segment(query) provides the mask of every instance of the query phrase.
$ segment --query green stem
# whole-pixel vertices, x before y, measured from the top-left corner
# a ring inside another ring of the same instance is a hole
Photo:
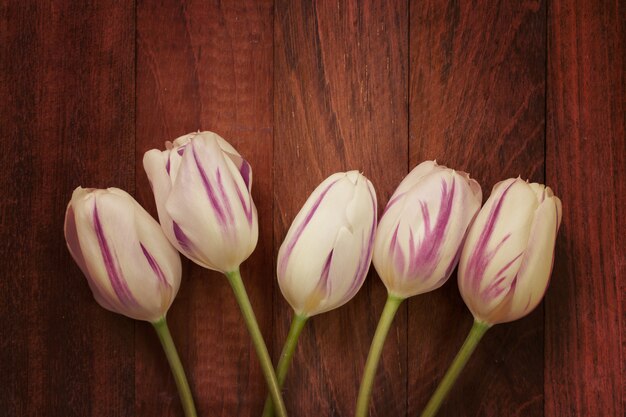
[[[269,354],[258,324],[243,283],[240,272],[238,269],[226,274],[242,313],[253,343],[263,371],[269,391],[271,397],[277,409],[277,413],[279,417],[287,417],[287,414],[280,390]]]
[[[276,370],[279,387],[282,388],[284,384],[289,367],[292,360],[299,337],[309,317],[300,314],[296,314],[293,319],[290,328],[285,344],[283,347]],[[269,395],[266,400],[262,416],[265,417],[272,417],[274,414],[274,405],[271,397]]]
[[[373,383],[382,351],[389,329],[397,311],[404,299],[393,295],[389,294],[378,324],[369,352],[366,362],[363,376],[359,391],[357,402],[355,417],[366,417],[368,413],[368,409]]]
[[[193,398],[191,392],[184,370],[169,330],[165,317],[164,317],[152,324],[156,331],[167,358],[176,383],[184,412],[186,417],[197,417],[196,411]]]
[[[473,325],[465,341],[453,361],[442,380],[423,411],[420,417],[431,417],[435,416],[446,396],[449,392],[481,339],[490,327],[490,324],[475,320]]]

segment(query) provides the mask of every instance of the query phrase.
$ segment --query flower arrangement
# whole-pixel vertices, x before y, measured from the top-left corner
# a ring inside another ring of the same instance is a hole
[[[146,151],[143,162],[157,204],[158,223],[127,193],[114,187],[105,190],[76,188],[68,205],[65,218],[65,237],[69,251],[84,274],[97,302],[105,309],[153,324],[170,364],[186,417],[197,416],[193,397],[165,318],[181,283],[180,253],[200,266],[223,273],[230,284],[255,347],[269,390],[262,416],[288,416],[281,394],[299,337],[310,317],[337,309],[352,299],[360,289],[372,262],[389,293],[368,354],[356,406],[356,417],[366,417],[374,380],[383,345],[397,309],[406,298],[436,290],[448,280],[458,263],[458,286],[463,299],[474,317],[474,326],[421,415],[434,416],[483,335],[491,326],[516,320],[530,313],[540,302],[547,288],[553,262],[555,242],[561,220],[561,203],[549,187],[513,178],[497,183],[482,208],[482,189],[468,174],[427,161],[416,166],[397,187],[378,222],[377,199],[373,183],[357,170],[332,174],[313,191],[293,221],[278,253],[277,278],[282,294],[293,309],[292,323],[276,368],[272,363],[238,268],[256,248],[258,237],[258,216],[251,194],[252,166],[225,140],[213,132],[196,132],[166,143],[166,149]]]

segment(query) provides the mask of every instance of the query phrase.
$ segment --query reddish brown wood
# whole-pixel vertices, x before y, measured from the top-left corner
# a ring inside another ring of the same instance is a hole
[[[3,140],[0,212],[3,273],[0,283],[0,415],[12,416],[183,416],[174,382],[152,329],[99,308],[66,249],[62,234],[63,212],[75,186],[125,187],[155,214],[153,199],[141,164],[143,153],[192,130],[209,129],[224,135],[252,164],[255,176],[253,190],[262,228],[259,247],[244,267],[245,281],[272,354],[277,359],[292,314],[276,285],[273,260],[290,222],[314,187],[325,177],[339,170],[360,169],[375,183],[381,209],[406,171],[426,158],[468,171],[481,182],[486,197],[496,180],[518,175],[549,184],[563,200],[563,223],[557,246],[554,276],[544,304],[528,318],[490,330],[442,409],[440,416],[624,416],[626,323],[624,307],[626,189],[625,74],[626,7],[623,2],[556,0],[549,2],[388,2],[236,1],[94,2],[96,3],[15,1],[0,3],[0,136]],[[231,291],[223,277],[186,262],[182,288],[168,317],[202,416],[259,415],[266,393],[264,380]],[[386,294],[374,272],[355,300],[341,309],[312,319],[304,331],[284,390],[291,416],[352,416],[365,358]],[[371,416],[417,416],[466,335],[471,319],[452,281],[441,290],[408,301],[395,320],[375,383]]]
[[[105,0],[93,6],[61,1],[55,4],[27,1],[1,4],[0,14],[0,136],[3,140],[1,221],[3,274],[0,280],[0,315],[3,321],[0,344],[0,414],[8,416],[94,416],[131,415],[133,411],[133,322],[106,311],[96,304],[82,274],[73,262],[65,246],[62,229],[65,210],[73,189],[79,185],[95,187],[116,186],[132,189],[134,185],[134,11],[132,5]]]
[[[152,196],[141,163],[144,151],[153,148],[161,148],[165,141],[199,129],[215,131],[231,142],[252,165],[254,174],[253,195],[259,214],[260,230],[259,247],[243,267],[244,280],[264,334],[270,342],[271,328],[273,271],[272,256],[272,6],[271,0],[248,2],[233,1],[219,2],[168,1],[160,4],[140,1],[137,5],[137,187],[141,202],[153,208]],[[187,262],[180,293],[169,315],[170,325],[189,375],[199,414],[206,416],[228,416],[260,414],[267,389],[247,332],[228,283],[223,276]],[[156,338],[148,327],[141,325],[137,336],[136,387],[136,416],[167,416],[182,415],[174,383]]]
[[[626,213],[624,209],[626,190],[626,136],[625,125],[626,84],[624,79],[626,52],[626,7],[625,2],[591,2],[554,0],[549,7],[547,132],[547,178],[563,201],[563,222],[557,247],[554,276],[546,302],[545,395],[545,411],[548,416],[577,415],[621,416],[625,414],[625,350],[626,319],[624,308],[626,265]]]
[[[478,2],[415,2],[411,3],[410,70],[410,159],[411,167],[426,159],[436,159],[444,165],[468,172],[482,184],[484,198],[488,197],[492,186],[502,179],[520,175],[533,181],[544,181],[545,4],[537,2],[482,1]],[[541,308],[519,322],[494,327],[485,337],[441,409],[439,416],[543,416],[543,313]],[[455,274],[441,290],[414,298],[409,304],[408,381],[409,415],[419,415],[469,331],[473,319],[459,295]]]
[[[279,246],[292,220],[312,190],[325,178],[334,172],[359,169],[374,182],[379,198],[379,206],[383,207],[397,182],[407,173],[407,106],[406,101],[408,17],[405,2],[341,2],[277,1],[275,7],[275,131],[274,190],[275,252]],[[286,384],[285,400],[293,415],[352,416],[364,363],[386,295],[384,288],[376,276],[372,273],[357,297],[341,309],[312,318],[302,334]],[[404,415],[406,411],[406,314],[403,308],[398,314],[385,349],[374,392],[371,416]],[[292,311],[275,287],[275,359],[285,338]]]

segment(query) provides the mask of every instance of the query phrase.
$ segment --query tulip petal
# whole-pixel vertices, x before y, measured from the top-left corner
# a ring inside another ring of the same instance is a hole
[[[178,289],[181,273],[180,258],[175,249],[171,246],[158,223],[126,192],[113,188],[105,190],[84,190],[79,187],[74,193],[66,214],[66,238],[70,251],[85,274],[95,298],[103,307],[136,319],[154,321],[162,317],[169,307]]]
[[[463,279],[459,281],[459,286],[469,286],[465,290],[475,294],[475,297],[467,297],[466,303],[473,304],[472,311],[482,318],[486,317],[499,305],[509,292],[522,261],[522,255],[527,246],[530,225],[538,203],[533,191],[526,182],[519,179],[511,179],[495,185],[491,196],[479,214],[468,236],[466,248],[472,248],[472,252],[462,254]]]
[[[526,315],[538,305],[546,291],[552,268],[554,253],[554,245],[558,228],[559,215],[556,201],[561,201],[554,197],[543,201],[536,212],[528,241],[528,246],[524,254],[516,279],[516,286],[511,295],[510,311],[508,311],[506,317],[507,321],[515,320]]]
[[[94,201],[93,216],[94,228],[105,267],[110,280],[111,285],[118,299],[123,306],[128,307],[138,304],[124,279],[115,251],[114,253],[107,240],[97,209],[98,205],[97,201]]]
[[[233,271],[253,252],[258,239],[258,225],[256,208],[251,195],[252,171],[250,166],[228,142],[213,132],[195,132],[178,138],[172,143],[166,143],[167,148],[160,160],[156,157],[160,152],[155,150],[147,152],[144,158],[144,167],[152,183],[162,227],[171,243],[191,260],[207,268],[227,272]]]
[[[125,192],[111,189],[95,198],[100,220],[108,243],[113,252],[119,269],[130,292],[135,300],[134,308],[128,310],[127,315],[144,320],[155,320],[168,309],[178,289],[181,271],[180,258],[163,234],[157,222]]]
[[[165,151],[164,152],[154,149],[144,153],[143,163],[144,169],[148,177],[155,199],[159,220],[163,230],[169,240],[179,251],[183,251],[175,236],[174,226],[173,221],[165,207],[167,200],[172,188],[173,177],[178,170],[173,168],[170,164],[179,166],[182,158],[178,155],[175,159],[170,155],[174,154],[179,155],[175,152]]]
[[[213,236],[219,239],[227,239],[228,221],[225,207],[228,203],[218,191],[218,171],[220,167],[224,168],[224,160],[221,152],[215,141],[194,141],[189,145],[183,156],[176,181],[169,194],[165,205],[166,211],[172,219],[177,219],[173,228],[177,242],[185,242],[186,249],[191,249],[189,242],[206,242],[205,236]],[[216,269],[214,259],[220,256],[218,245],[214,244],[208,244],[201,248],[195,247],[192,253],[184,252],[196,262],[210,269]]]
[[[335,260],[329,267],[331,280],[332,292],[329,291],[329,296],[325,303],[318,309],[314,311],[317,314],[339,307],[349,301],[351,298],[356,292],[353,287],[358,286],[357,291],[361,286],[365,277],[364,273],[357,277],[363,258],[368,256],[364,250],[355,250],[359,248],[366,248],[364,232],[361,228],[358,235],[353,234],[348,228],[342,227],[337,234],[337,237],[333,246],[333,251]]]
[[[326,195],[331,189],[340,179],[332,175],[322,183],[309,198],[292,223],[298,226],[292,231],[293,228],[290,228],[279,253],[278,258],[278,277],[284,276],[286,271],[287,263],[291,256],[294,248],[315,214]]]
[[[468,227],[478,210],[481,196],[480,187],[464,173],[433,165],[433,169],[419,177],[412,187],[401,194],[393,193],[400,196],[397,201],[388,207],[380,222],[375,242],[374,257],[374,264],[389,292],[398,296],[407,297],[433,290],[444,284],[449,277],[459,257],[459,249],[464,239]]]
[[[70,202],[67,207],[65,219],[65,225],[64,230],[66,242],[71,255],[85,276],[96,301],[103,307],[111,311],[116,311],[115,303],[100,286],[98,280],[91,276],[86,262],[83,256],[76,225],[75,214],[71,202]]]
[[[357,171],[351,171],[347,173],[338,173],[329,177],[314,190],[294,220],[279,251],[277,270],[279,285],[284,296],[298,314],[315,315],[338,307],[350,300],[362,285],[370,263],[373,244],[373,237],[376,225],[376,202],[375,193],[370,182]]]
[[[411,172],[403,179],[394,192],[391,200],[397,195],[405,193],[411,189],[417,184],[425,177],[430,174],[439,170],[440,166],[434,161],[424,161],[411,170]]]
[[[248,187],[237,166],[221,149],[215,134],[201,134],[188,143],[181,162],[177,178],[167,199],[166,209],[170,217],[175,220],[174,236],[186,255],[196,262],[208,268],[226,272],[236,269],[242,261],[248,257],[256,245],[258,234],[258,227],[256,221],[256,210],[250,196]],[[240,158],[241,166],[248,165]],[[192,249],[190,242],[195,242]]]
[[[461,258],[459,270],[459,288],[464,300],[476,319],[493,324],[511,321],[523,317],[536,307],[545,292],[549,278],[554,254],[554,244],[560,221],[560,200],[554,196],[551,189],[541,184],[529,184],[518,178],[504,181],[495,185],[492,194],[479,214],[469,233]]]

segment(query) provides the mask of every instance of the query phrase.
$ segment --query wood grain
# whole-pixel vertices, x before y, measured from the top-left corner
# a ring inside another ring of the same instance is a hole
[[[440,416],[623,416],[626,411],[626,314],[624,310],[626,248],[626,118],[626,3],[618,1],[411,1],[165,0],[161,2],[0,1],[0,136],[3,140],[0,211],[2,277],[0,281],[0,416],[183,416],[176,388],[151,326],[107,312],[97,305],[63,242],[62,225],[66,205],[75,186],[124,187],[155,215],[153,199],[141,163],[144,152],[193,130],[213,130],[228,139],[253,164],[253,194],[260,216],[260,244],[242,272],[273,358],[277,360],[292,315],[275,282],[274,258],[291,221],[314,187],[332,172],[359,169],[375,183],[381,208],[407,171],[426,158],[469,172],[482,184],[485,198],[496,181],[514,175],[548,183],[563,200],[563,222],[557,243],[554,275],[543,306],[519,322],[497,326],[487,334],[441,411]],[[259,416],[266,393],[264,380],[231,291],[223,277],[185,261],[183,286],[168,317],[202,416]],[[336,311],[313,318],[304,330],[284,392],[290,416],[352,416],[365,359],[385,299],[385,290],[373,271],[355,300]],[[371,416],[418,416],[469,329],[471,317],[459,296],[454,276],[443,289],[408,301],[395,319],[375,383]]]
[[[625,107],[626,103],[625,63],[626,57],[626,4],[622,2],[580,2],[556,0],[549,7],[547,132],[547,179],[563,201],[563,221],[557,247],[554,275],[546,301],[545,395],[545,412],[547,416],[577,415],[621,416],[625,414],[625,321],[624,303],[626,268],[626,223],[625,219],[626,171]]]
[[[335,172],[357,169],[373,180],[377,191],[380,208],[384,206],[395,185],[407,172],[407,105],[406,101],[408,17],[405,2],[341,2],[277,1],[275,7],[275,133],[274,188],[275,254],[292,220],[312,190],[325,178]],[[353,413],[365,359],[387,293],[378,278],[371,274],[355,300],[340,309],[312,318],[302,334],[286,384],[285,402],[294,415],[349,416]],[[402,415],[406,414],[406,314],[403,308],[397,316],[385,349],[373,396],[371,416]],[[274,358],[278,357],[292,314],[276,285],[275,296]]]
[[[95,187],[117,186],[132,189],[134,185],[134,13],[132,5],[108,1],[85,5],[63,2],[49,3],[26,1],[0,5],[0,135],[3,139],[1,224],[3,273],[0,282],[0,316],[4,320],[0,344],[0,414],[11,416],[98,416],[131,415],[133,411],[133,322],[106,311],[96,304],[81,272],[72,261],[64,242],[62,228],[65,209],[74,188],[80,185]]]
[[[273,269],[272,258],[272,29],[272,5],[271,1],[167,1],[159,4],[141,1],[137,5],[137,187],[141,202],[155,209],[151,193],[141,163],[144,152],[152,148],[162,148],[165,141],[198,130],[211,130],[226,138],[252,165],[254,174],[253,197],[259,213],[260,245],[242,269],[244,281],[265,337],[269,342],[271,333]],[[265,383],[252,345],[228,283],[222,275],[187,262],[180,293],[168,316],[173,335],[181,351],[182,360],[188,371],[199,414],[209,416],[260,415],[266,392]],[[182,413],[174,383],[156,338],[147,326],[141,326],[137,334],[136,389],[136,416],[174,416]]]
[[[495,182],[518,175],[541,183],[544,179],[545,31],[545,4],[532,1],[527,2],[491,1],[466,2],[412,1],[410,13],[410,167],[431,158],[444,165],[469,172],[482,186],[485,200]],[[543,416],[543,316],[541,307],[530,316],[517,322],[495,327],[487,334],[439,412],[439,416]],[[408,381],[409,415],[419,415],[469,331],[472,319],[459,294],[455,274],[442,289],[414,298],[409,302]]]

